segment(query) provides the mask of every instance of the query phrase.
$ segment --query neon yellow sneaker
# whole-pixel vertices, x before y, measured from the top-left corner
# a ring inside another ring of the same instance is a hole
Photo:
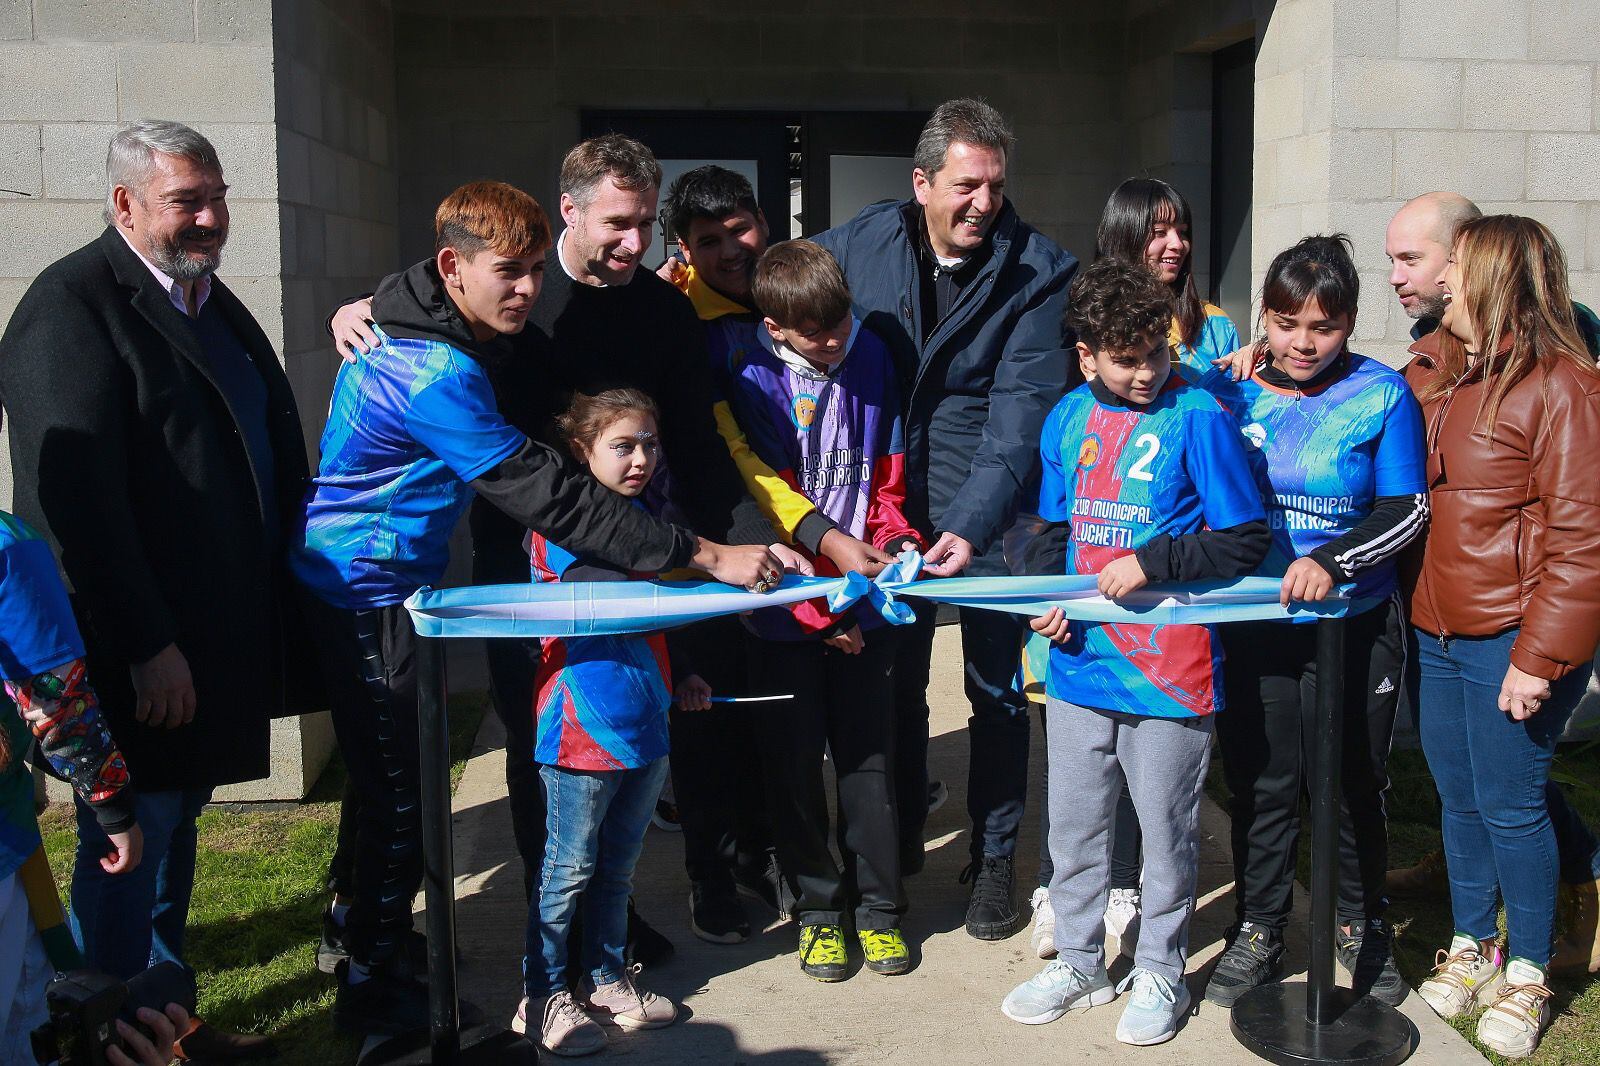
[[[802,925],[799,936],[799,954],[802,971],[808,976],[823,982],[835,982],[843,980],[847,976],[848,959],[842,932],[838,926],[823,924]]]
[[[866,967],[876,973],[889,976],[904,974],[910,969],[909,949],[899,929],[891,928],[880,930],[861,930],[858,935],[864,954]]]

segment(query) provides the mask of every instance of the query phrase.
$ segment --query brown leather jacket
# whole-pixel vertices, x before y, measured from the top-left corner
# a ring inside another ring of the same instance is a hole
[[[1586,376],[1563,361],[1548,361],[1509,391],[1499,409],[1493,445],[1478,427],[1478,410],[1484,387],[1481,376],[1470,371],[1453,389],[1423,406],[1427,437],[1427,465],[1432,519],[1410,605],[1413,624],[1444,639],[1455,636],[1492,636],[1520,627],[1510,661],[1525,673],[1553,680],[1593,658],[1600,639],[1600,376]],[[1411,346],[1416,358],[1405,370],[1414,392],[1437,376],[1438,335],[1429,335]]]

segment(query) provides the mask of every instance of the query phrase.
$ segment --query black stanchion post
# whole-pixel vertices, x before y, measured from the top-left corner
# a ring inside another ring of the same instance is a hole
[[[421,1066],[473,1066],[492,1063],[509,1065],[538,1062],[534,1046],[526,1039],[500,1026],[483,1024],[461,1031],[461,1009],[457,986],[453,850],[449,772],[449,738],[444,640],[419,635],[416,641],[421,815],[424,862],[425,926],[428,944],[429,1030],[397,1037],[378,1045],[359,1059],[360,1066]]]
[[[1298,983],[1268,983],[1249,990],[1236,1001],[1230,1021],[1236,1038],[1250,1051],[1281,1066],[1333,1064],[1340,1066],[1397,1066],[1411,1054],[1414,1033],[1408,1020],[1395,1009],[1371,997],[1338,987],[1335,980],[1336,925],[1345,651],[1345,620],[1337,617],[1318,621],[1316,736],[1310,790],[1312,845],[1310,952],[1307,979],[1302,990]]]

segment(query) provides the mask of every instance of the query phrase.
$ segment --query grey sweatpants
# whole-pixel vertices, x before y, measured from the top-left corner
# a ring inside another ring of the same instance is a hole
[[[1092,974],[1102,964],[1114,814],[1125,776],[1145,839],[1142,909],[1135,964],[1178,984],[1186,968],[1188,928],[1193,909],[1199,853],[1198,803],[1210,756],[1213,718],[1158,718],[1086,708],[1051,697],[1047,702],[1049,848],[1055,871],[1049,890],[1056,922],[1055,943],[1060,957],[1083,973]]]

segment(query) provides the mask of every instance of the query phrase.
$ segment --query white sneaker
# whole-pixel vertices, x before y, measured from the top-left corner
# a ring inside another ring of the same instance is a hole
[[[1551,1019],[1551,990],[1546,986],[1546,974],[1541,968],[1520,959],[1512,959],[1506,967],[1504,984],[1498,995],[1480,1019],[1477,1028],[1477,1039],[1488,1048],[1507,1058],[1521,1058],[1529,1056],[1536,1050]]]
[[[1493,959],[1483,956],[1479,943],[1468,937],[1457,935],[1452,939],[1449,949],[1438,951],[1433,974],[1418,987],[1418,994],[1441,1018],[1450,1019],[1489,1003],[1501,989],[1503,979],[1498,962],[1498,948]]]
[[[1169,1040],[1176,1034],[1177,1018],[1189,1010],[1191,998],[1186,986],[1180,981],[1176,986],[1159,974],[1137,967],[1115,988],[1118,993],[1131,989],[1132,993],[1116,1030],[1116,1038],[1123,1043],[1138,1046],[1155,1045]]]
[[[1047,887],[1041,886],[1035,889],[1030,901],[1032,909],[1032,923],[1030,937],[1031,946],[1040,959],[1051,959],[1057,954],[1054,941],[1055,919]]]
[[[1108,939],[1107,950],[1110,957],[1123,956],[1134,957],[1138,936],[1141,911],[1141,894],[1139,889],[1111,889],[1105,914],[1104,922]]]
[[[1103,963],[1093,975],[1085,975],[1063,960],[1058,958],[1048,963],[1042,972],[1013,989],[1003,1001],[1002,1011],[1008,1018],[1026,1024],[1043,1024],[1056,1020],[1068,1011],[1107,1004],[1116,997]]]

